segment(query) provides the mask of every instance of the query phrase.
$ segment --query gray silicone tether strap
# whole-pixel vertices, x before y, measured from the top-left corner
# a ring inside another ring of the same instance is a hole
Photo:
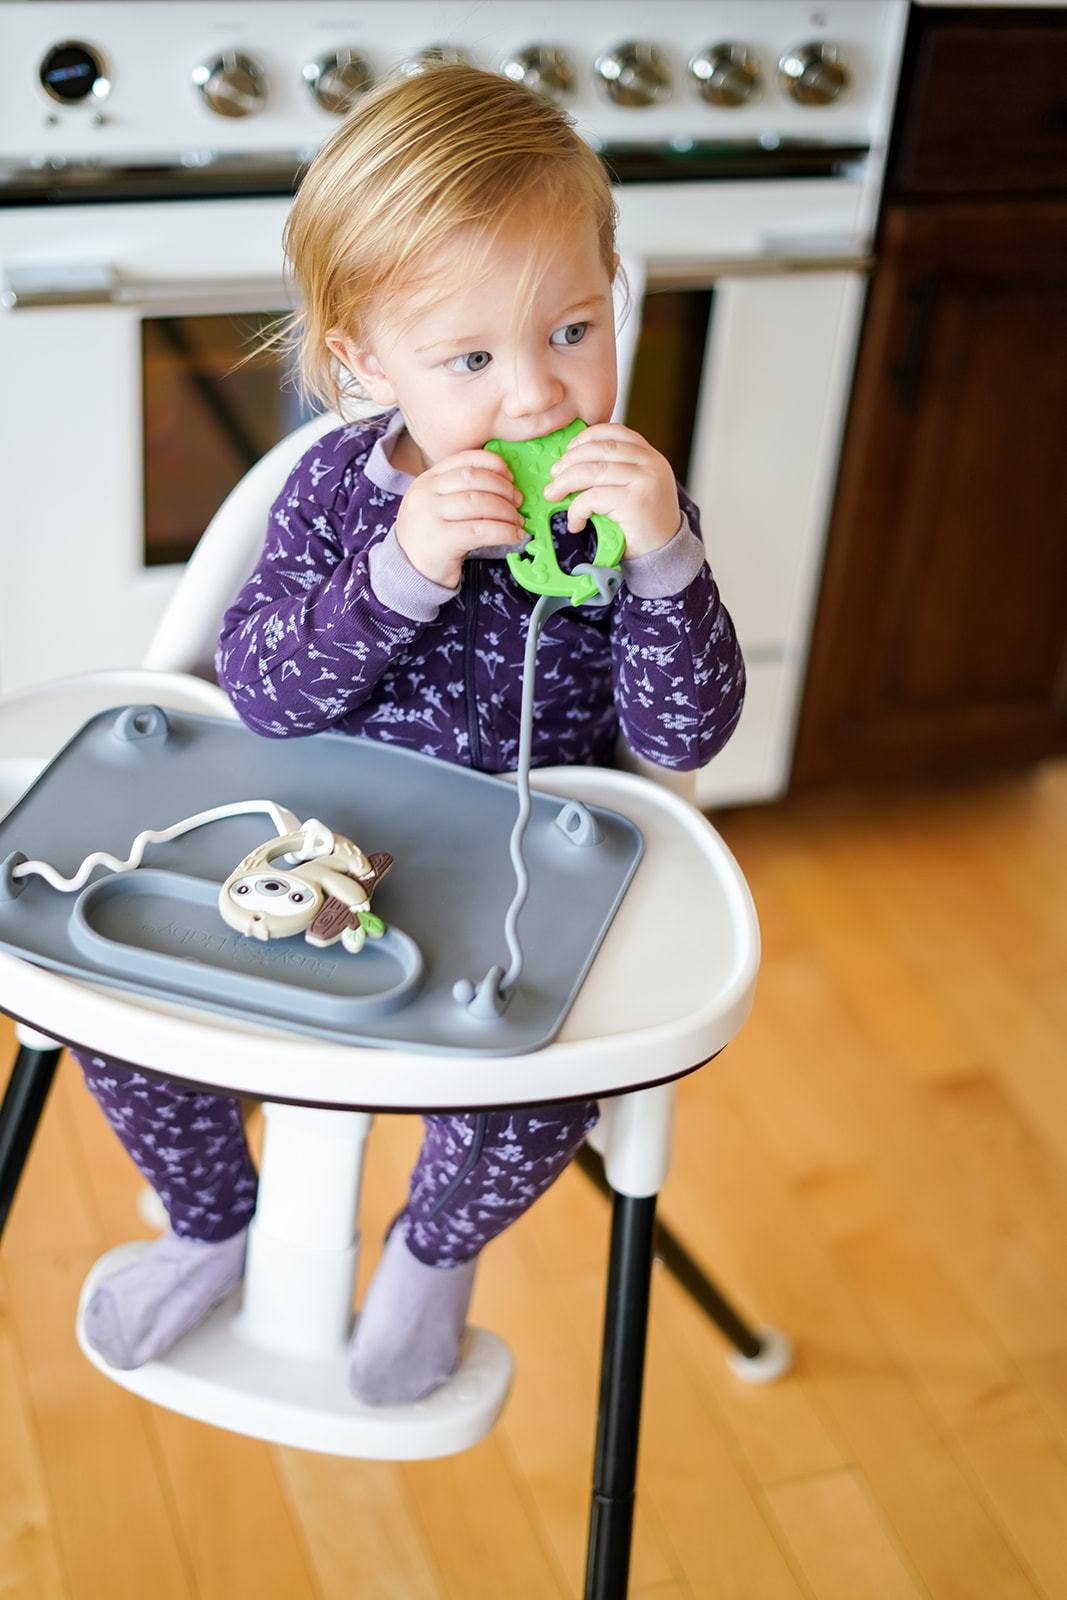
[[[544,623],[557,611],[571,604],[570,598],[545,595],[540,597],[531,615],[524,656],[519,743],[516,771],[519,808],[508,845],[516,879],[516,889],[505,918],[504,933],[509,955],[509,967],[492,966],[476,987],[468,980],[460,980],[454,985],[453,996],[475,1016],[490,1018],[501,1015],[523,970],[524,956],[517,930],[518,919],[529,893],[529,877],[523,852],[523,840],[531,809],[529,777],[531,761],[537,645]],[[575,567],[574,573],[588,572],[597,581],[598,595],[584,604],[600,607],[613,601],[622,582],[618,569],[584,564]],[[594,842],[595,828],[578,836],[569,827],[563,831],[576,843]],[[575,803],[563,808],[573,815]]]

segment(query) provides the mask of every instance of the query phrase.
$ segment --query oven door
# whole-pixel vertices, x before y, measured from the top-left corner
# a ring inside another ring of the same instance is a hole
[[[15,274],[17,303],[3,318],[5,452],[17,470],[7,473],[13,491],[4,528],[4,567],[20,581],[5,586],[0,615],[0,685],[6,692],[53,676],[140,661],[187,558],[216,509],[243,474],[279,439],[306,418],[285,364],[267,355],[240,364],[255,339],[286,306],[280,278],[231,282],[225,287],[192,279],[143,285],[108,283],[84,271],[59,284],[54,272],[35,293],[30,276]]]
[[[787,787],[795,725],[866,278],[862,262],[814,261],[649,264],[626,420],[667,456],[699,507],[709,560],[741,641],[749,678],[745,710],[729,745],[696,779],[697,802],[705,806],[776,797]]]
[[[740,638],[748,673],[748,692],[741,720],[725,750],[696,775],[696,799],[705,807],[775,798],[786,788],[842,430],[869,270],[871,191],[861,177],[826,176],[792,180],[643,184],[620,187],[620,245],[625,261],[639,261],[644,279],[640,334],[625,419],[666,455],[700,509],[707,555]]]

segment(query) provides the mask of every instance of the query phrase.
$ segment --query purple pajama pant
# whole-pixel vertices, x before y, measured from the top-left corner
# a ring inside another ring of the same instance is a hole
[[[566,1166],[597,1119],[596,1102],[575,1101],[513,1110],[424,1116],[426,1133],[412,1177],[405,1212],[408,1245],[417,1258],[430,1265],[454,1265],[473,1258],[485,1244],[525,1212]],[[256,1206],[257,1174],[249,1153],[238,1100],[179,1086],[86,1051],[73,1051],[89,1088],[125,1148],[164,1203],[175,1235],[218,1242],[246,1227]]]

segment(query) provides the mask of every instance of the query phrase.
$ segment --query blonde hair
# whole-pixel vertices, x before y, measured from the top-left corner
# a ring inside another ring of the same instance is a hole
[[[464,65],[433,64],[415,76],[392,77],[362,99],[312,161],[300,185],[283,232],[288,271],[303,300],[265,342],[294,352],[303,398],[340,412],[344,394],[359,386],[342,381],[325,336],[338,329],[358,344],[383,311],[402,319],[405,297],[435,288],[435,267],[443,248],[464,231],[463,269],[468,283],[488,269],[494,242],[520,230],[531,251],[516,293],[517,304],[528,303],[554,249],[564,251],[574,222],[591,222],[608,280],[613,279],[617,212],[607,172],[592,148],[578,135],[570,118],[547,99],[500,75]],[[443,284],[439,298],[446,298],[455,285]],[[419,314],[435,301],[422,299]]]

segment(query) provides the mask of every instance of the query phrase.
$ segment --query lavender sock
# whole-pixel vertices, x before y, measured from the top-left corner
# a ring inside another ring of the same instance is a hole
[[[423,1398],[441,1385],[455,1369],[475,1276],[477,1258],[454,1266],[427,1266],[408,1250],[402,1223],[390,1232],[379,1264],[364,1299],[350,1349],[349,1384],[355,1394],[369,1404],[400,1404]]]
[[[183,1335],[199,1324],[239,1281],[243,1273],[247,1227],[224,1241],[213,1242],[181,1237],[169,1232],[150,1246],[139,1259],[100,1282],[84,1307],[83,1328],[88,1342],[112,1367],[131,1370],[166,1352]]]

